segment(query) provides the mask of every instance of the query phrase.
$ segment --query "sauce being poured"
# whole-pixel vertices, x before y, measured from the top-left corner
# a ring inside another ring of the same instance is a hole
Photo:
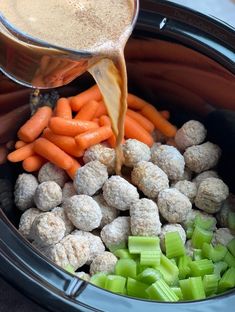
[[[89,71],[96,81],[99,87],[112,122],[112,127],[117,140],[116,154],[117,158],[116,172],[120,174],[122,162],[121,142],[124,135],[124,122],[127,105],[126,101],[127,95],[127,78],[125,61],[123,51],[126,43],[132,30],[132,21],[134,13],[134,0],[30,0],[1,0],[0,5],[0,11],[11,24],[22,32],[48,43],[72,50],[78,50],[90,52],[95,55],[99,60]]]

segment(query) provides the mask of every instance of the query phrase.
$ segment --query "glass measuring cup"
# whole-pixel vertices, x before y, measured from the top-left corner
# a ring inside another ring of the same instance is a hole
[[[105,52],[92,52],[80,50],[72,50],[57,46],[30,36],[22,32],[9,23],[0,12],[0,70],[7,76],[15,81],[28,87],[45,89],[59,87],[67,84],[88,70],[92,66],[105,56]],[[133,29],[138,16],[139,6],[139,0],[133,0],[134,6],[132,23],[129,28],[125,31],[125,34],[121,39],[124,46]]]

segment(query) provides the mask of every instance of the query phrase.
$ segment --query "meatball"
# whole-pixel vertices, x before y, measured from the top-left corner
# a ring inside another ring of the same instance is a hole
[[[35,192],[34,199],[37,208],[43,211],[48,211],[60,205],[62,201],[62,191],[60,187],[57,183],[52,181],[47,181],[49,182],[44,182],[40,184],[37,188]]]
[[[86,238],[84,237],[78,237],[74,235],[68,235],[62,239],[60,242],[51,247],[51,248],[48,253],[48,257],[55,263],[60,266],[60,267],[65,268],[69,265],[73,267],[75,271],[86,263],[89,257],[89,253],[90,251],[88,242]]]
[[[98,161],[107,167],[108,172],[109,174],[113,174],[115,172],[116,154],[114,149],[104,146],[106,145],[101,144],[97,144],[92,146],[85,151],[83,159],[85,163],[85,164],[90,162],[93,161]]]
[[[32,240],[32,237],[30,235],[30,233],[31,227],[35,218],[42,213],[39,209],[35,208],[31,208],[27,210],[21,215],[21,216],[19,224],[19,231],[26,239],[31,240]]]
[[[138,162],[143,161],[149,161],[151,156],[150,149],[147,145],[135,139],[128,139],[123,145],[124,165],[128,167],[134,167]]]
[[[91,161],[79,169],[76,174],[74,180],[74,187],[78,195],[79,194],[90,195],[90,196],[94,195],[97,191],[101,189],[103,185],[108,178],[108,176],[107,167],[100,162],[98,161]]]
[[[65,211],[69,219],[74,225],[77,228],[84,231],[91,231],[96,228],[99,227],[102,217],[101,209],[100,208],[96,201],[91,197],[87,195],[76,195],[65,201],[64,205]]]
[[[130,207],[130,213],[131,219],[130,217],[131,231],[132,235],[141,236],[156,236],[160,234],[161,230],[161,223],[159,217],[159,212],[156,203],[151,200],[144,198],[133,203]]]
[[[221,209],[217,215],[216,216],[221,227],[229,227],[229,221],[228,223],[229,218],[229,214],[235,212],[235,195],[233,194],[229,194],[229,196],[225,201]]]
[[[120,248],[126,244],[129,236],[131,232],[130,229],[130,217],[128,217],[122,216],[124,217],[119,217],[114,220],[109,224],[108,224],[102,228],[101,233],[101,238],[106,246],[108,247],[106,248],[112,249],[113,247],[120,246]]]
[[[179,181],[188,180],[186,181],[191,181],[192,177],[192,173],[191,170],[190,170],[186,167],[185,167],[183,175],[178,179],[170,181],[172,182],[172,185],[174,185]]]
[[[98,204],[101,210],[102,216],[101,222],[99,228],[103,228],[105,225],[110,223],[115,219],[117,218],[119,214],[119,210],[115,208],[108,205],[104,199],[102,194],[100,194],[93,197],[93,198]]]
[[[183,242],[184,245],[186,241],[186,233],[182,226],[179,224],[165,224],[162,228],[160,235],[160,243],[162,251],[165,251],[165,237],[166,233],[171,232],[178,232]]]
[[[214,177],[215,178],[219,178],[218,173],[216,171],[212,170],[207,170],[209,171],[205,171],[197,175],[192,181],[193,182],[197,184],[197,188],[199,186],[201,182],[208,178]]]
[[[169,181],[167,176],[164,171],[163,171],[157,166],[150,162],[142,161],[137,164],[134,168],[131,175],[132,183],[138,187],[146,196],[152,199],[156,199],[160,191],[169,187]]]
[[[83,237],[87,238],[90,250],[89,257],[86,263],[86,264],[90,264],[94,258],[105,251],[105,247],[100,237],[88,232],[77,230],[76,230],[71,234],[79,237]]]
[[[43,165],[39,171],[38,175],[38,179],[40,183],[51,181],[53,181],[55,182],[62,188],[67,180],[68,180],[68,176],[64,170],[49,162],[47,162],[47,163]]]
[[[207,133],[207,131],[203,124],[195,120],[191,120],[187,122],[176,132],[175,139],[177,146],[180,150],[184,150],[189,147],[195,145],[197,145],[203,143],[206,137]]]
[[[206,142],[206,143],[199,145],[197,145],[187,148],[184,154],[184,156],[185,162],[187,167],[194,172],[199,173],[212,168],[216,166],[219,160],[221,153],[221,149],[216,145],[210,142]]]
[[[180,223],[186,220],[187,216],[187,214],[191,211],[192,207],[192,205],[188,198],[179,191],[177,189],[171,188],[173,189],[166,189],[160,192],[158,198],[157,202],[159,209],[160,212],[164,219],[171,223]]]
[[[76,272],[75,275],[79,278],[85,281],[89,282],[90,280],[90,275],[89,274],[82,271],[78,272]]]
[[[74,182],[66,182],[64,185],[63,189],[62,190],[62,201],[63,203],[69,198],[75,195],[77,195],[77,194],[74,188],[73,183]]]
[[[119,176],[112,176],[112,177],[108,179],[105,183],[103,187],[103,196],[108,205],[109,205],[117,209],[122,211],[130,209],[129,208],[131,203],[139,199],[139,195],[137,190],[136,187],[131,184],[123,178]]]
[[[115,268],[116,263],[118,259],[110,252],[104,251],[106,252],[104,252],[96,257],[93,261],[90,266],[90,274],[93,275],[100,272],[111,273],[113,273]]]
[[[215,231],[212,239],[212,243],[214,246],[218,244],[223,244],[221,245],[227,246],[230,241],[234,238],[234,235],[232,234],[228,228],[220,228]]]
[[[64,222],[65,226],[66,229],[65,234],[66,235],[70,234],[73,230],[74,229],[74,225],[72,223],[68,218],[65,212],[65,211],[64,207],[56,207],[50,212],[52,213],[57,217],[61,218]]]
[[[58,217],[56,217],[53,213],[49,212],[45,213],[43,213],[36,217],[33,222],[30,233],[35,242],[42,246],[49,246],[58,242],[65,236],[65,232],[66,230],[65,225],[62,219]]]
[[[200,183],[198,190],[197,195],[195,199],[195,203],[196,207],[208,213],[215,213],[219,211],[229,194],[229,190],[227,186],[221,179],[215,178],[207,178],[207,179]]]
[[[167,175],[170,180],[176,180],[182,177],[184,173],[185,163],[183,155],[178,151],[175,147],[167,145],[162,145],[156,149],[152,152],[151,159],[152,162],[163,170]]]
[[[202,220],[206,220],[210,219],[212,224],[212,230],[215,230],[216,228],[217,221],[216,218],[211,215],[208,214],[200,210],[192,209],[188,214],[186,219],[183,223],[182,221],[181,223],[185,229],[186,228],[193,225],[194,222],[196,217],[199,216]]]
[[[34,195],[38,185],[37,179],[31,174],[26,174],[24,173],[19,175],[16,181],[14,194],[15,198],[15,203],[17,207],[18,208],[23,211],[32,207],[33,207],[34,203]]]
[[[191,202],[193,203],[197,193],[197,185],[195,183],[185,180],[183,181],[178,181],[174,186],[174,188],[178,189],[179,191],[187,197],[188,197]]]

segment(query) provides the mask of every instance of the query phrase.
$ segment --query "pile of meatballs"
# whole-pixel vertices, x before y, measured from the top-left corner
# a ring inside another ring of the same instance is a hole
[[[124,164],[122,177],[115,175],[115,150],[103,144],[93,146],[87,150],[84,156],[84,165],[77,171],[74,181],[70,181],[65,171],[50,163],[45,163],[36,176],[25,173],[19,175],[15,187],[15,204],[23,212],[19,225],[19,231],[28,240],[43,254],[63,269],[71,265],[78,277],[88,280],[93,275],[99,272],[112,273],[118,258],[111,252],[116,249],[125,247],[129,236],[159,236],[164,251],[164,237],[167,232],[178,232],[191,256],[193,252],[190,239],[186,242],[186,227],[198,214],[203,218],[213,219],[214,229],[213,243],[226,245],[235,235],[227,228],[226,217],[230,210],[234,208],[234,197],[229,192],[228,186],[220,179],[216,171],[216,167],[220,158],[221,150],[218,146],[210,142],[205,142],[207,131],[202,123],[192,120],[183,125],[177,132],[174,140],[175,146],[167,145],[165,141],[157,142],[150,148],[145,144],[134,139],[128,139],[123,146]]]

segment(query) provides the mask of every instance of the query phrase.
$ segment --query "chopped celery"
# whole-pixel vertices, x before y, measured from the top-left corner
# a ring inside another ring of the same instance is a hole
[[[194,248],[201,249],[203,245],[203,243],[210,243],[214,232],[206,230],[201,228],[197,226],[196,226],[193,232],[192,239],[192,245]]]
[[[105,273],[98,273],[94,275],[93,275],[90,280],[90,284],[91,283],[99,287],[104,288],[105,288],[106,281],[107,277],[107,274]]]
[[[227,248],[224,246],[220,244],[219,244],[214,247],[210,244],[206,243],[204,243],[202,247],[202,253],[204,257],[213,261],[214,262],[218,262],[224,259],[225,256],[227,252]]]
[[[235,267],[235,257],[233,257],[233,255],[228,251],[225,256],[223,260],[224,261],[228,264],[229,267]]]
[[[169,258],[179,257],[184,255],[185,253],[184,243],[183,242],[178,232],[169,232],[165,234],[165,240],[166,256]]]
[[[202,252],[202,250],[200,249],[194,249],[193,252],[193,259],[195,260],[199,260],[203,259]]]
[[[203,243],[202,250],[202,254],[203,258],[211,259],[211,255],[213,250],[213,246],[211,244],[207,243]]]
[[[225,272],[228,267],[228,264],[226,262],[222,261],[215,263],[214,266],[214,274],[217,275],[217,276],[219,279],[224,272]]]
[[[159,245],[159,238],[157,237],[149,237],[133,236],[129,236],[128,240],[128,244],[129,252],[132,254],[139,254],[144,251],[156,251]]]
[[[144,271],[144,270],[148,268],[148,266],[145,266],[141,265],[139,260],[136,260],[137,268],[137,275]]]
[[[70,264],[69,264],[65,266],[64,270],[70,273],[71,274],[75,274],[75,272],[74,267]]]
[[[150,286],[141,282],[136,280],[129,277],[128,276],[127,283],[127,295],[134,297],[141,298],[148,298],[148,296],[146,292],[146,289]]]
[[[209,275],[205,275],[203,278],[203,283],[206,295],[206,296],[210,296],[216,293],[217,291],[219,278],[218,277],[216,274],[213,274]]]
[[[125,277],[129,277],[134,278],[136,277],[137,267],[136,262],[132,259],[122,259],[118,260],[115,266],[115,274],[118,275]]]
[[[177,265],[177,261],[176,258],[172,258],[170,259],[173,264],[176,265]]]
[[[157,250],[153,251],[154,250],[148,251],[142,251],[140,255],[140,264],[142,265],[155,266],[160,264],[160,261],[161,251],[159,247]]]
[[[212,274],[214,270],[214,266],[212,261],[207,259],[203,259],[201,260],[193,261],[189,264],[191,269],[191,276],[197,277],[198,276],[202,276]]]
[[[231,211],[230,211],[228,215],[228,225],[229,229],[234,230],[235,230],[235,212]]]
[[[153,283],[159,279],[163,277],[161,273],[161,272],[156,269],[151,268],[147,268],[137,276],[137,280],[138,280],[144,283],[149,285]]]
[[[192,299],[192,295],[191,290],[189,284],[189,279],[182,279],[184,280],[180,280],[179,283],[180,287],[183,297],[184,300],[190,300]]]
[[[235,286],[235,268],[229,268],[223,275],[220,281],[219,282],[219,287],[218,285],[219,291],[220,292],[222,292],[232,288]]]
[[[181,257],[180,257],[178,261],[179,277],[179,279],[184,279],[188,276],[189,276],[191,269],[189,265],[190,262],[192,261],[190,257],[186,255],[185,255]]]
[[[163,279],[160,279],[146,289],[147,294],[148,294],[150,299],[158,300],[166,302],[175,302],[179,300],[179,298],[175,293],[167,284]]]
[[[183,300],[183,295],[180,287],[171,287],[171,288],[179,299],[179,300]]]
[[[215,222],[213,218],[203,218],[199,215],[195,217],[195,219],[194,223],[195,227],[198,226],[200,228],[207,230],[213,230],[211,229],[215,226]]]
[[[131,254],[129,253],[128,249],[118,249],[114,251],[114,255],[120,259],[136,259],[137,257],[137,255]]]
[[[235,256],[235,238],[234,238],[228,243],[227,247],[230,252],[233,256],[234,258]]]
[[[180,287],[182,291],[184,300],[194,300],[205,299],[206,297],[203,284],[202,279],[201,277],[191,277],[185,280],[182,280],[178,283],[180,283]]]
[[[109,291],[121,294],[124,294],[125,290],[126,280],[127,279],[121,276],[113,275],[108,275],[106,279],[105,285],[105,289],[109,290]]]
[[[192,227],[188,227],[186,231],[186,235],[187,239],[191,239],[192,237],[193,232],[194,228]]]
[[[155,266],[154,268],[160,271],[163,276],[163,279],[170,285],[174,285],[178,280],[179,270],[177,266],[171,262],[172,261],[165,256],[166,255],[161,254],[160,264],[159,266]]]

